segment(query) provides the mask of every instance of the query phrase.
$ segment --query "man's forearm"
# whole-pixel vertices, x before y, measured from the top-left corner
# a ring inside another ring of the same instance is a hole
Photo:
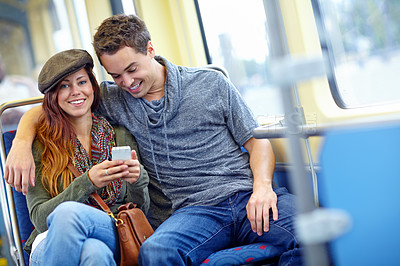
[[[26,195],[28,191],[28,183],[35,187],[35,165],[32,154],[32,144],[35,137],[39,117],[42,111],[41,105],[40,107],[35,107],[25,113],[21,119],[18,126],[16,136],[13,141],[13,143],[6,160],[4,175],[5,180],[18,191]]]
[[[267,139],[258,139],[252,138],[243,145],[250,154],[250,165],[253,175],[253,192],[246,207],[248,218],[251,224],[252,230],[260,236],[265,232],[269,232],[269,212],[272,211],[272,216],[273,220],[278,220],[277,197],[273,190],[272,185],[275,163],[275,159],[271,144]]]
[[[261,185],[267,185],[272,187],[272,181],[274,173],[275,165],[275,158],[271,143],[266,139],[255,139],[253,138],[246,142],[245,147],[248,151],[250,155],[250,166],[253,174],[254,180],[254,186]]]
[[[17,129],[16,135],[13,142],[22,142],[31,147],[36,135],[37,129],[38,119],[39,117],[42,112],[42,108],[40,105],[29,110],[22,116]]]

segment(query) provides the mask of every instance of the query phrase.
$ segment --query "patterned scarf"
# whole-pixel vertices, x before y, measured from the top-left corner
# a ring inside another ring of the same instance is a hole
[[[74,154],[75,158],[74,160],[76,169],[82,174],[97,164],[111,159],[111,150],[115,143],[114,137],[115,133],[113,129],[106,119],[100,116],[96,116],[92,113],[92,119],[93,121],[91,135],[91,154],[92,158],[90,160],[90,156],[78,139],[77,137],[72,139],[72,144],[74,148]],[[121,191],[122,183],[122,179],[114,180],[107,186],[102,189],[100,196],[108,206],[112,206],[116,201]],[[90,196],[88,200],[84,203],[100,208],[95,200]]]

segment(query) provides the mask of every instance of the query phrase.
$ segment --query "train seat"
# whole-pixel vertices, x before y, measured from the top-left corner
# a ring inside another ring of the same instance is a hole
[[[22,193],[17,191],[13,187],[12,191],[14,202],[13,201],[15,208],[18,224],[20,243],[21,244],[20,248],[24,246],[25,243],[29,237],[34,228],[34,227],[30,219],[25,197]],[[7,155],[11,147],[12,141],[15,136],[16,130],[12,131],[4,132],[3,137],[5,149]],[[23,251],[24,256],[24,260],[28,266],[29,256],[27,252]]]
[[[323,207],[345,210],[351,216],[352,224],[350,230],[330,243],[332,258],[334,265],[398,265],[400,260],[398,241],[400,237],[400,229],[398,225],[400,216],[400,196],[399,192],[400,184],[400,124],[395,124],[366,125],[352,128],[331,130],[327,133],[321,149],[320,161],[322,170],[319,181],[320,201]]]
[[[218,251],[210,255],[207,259],[202,262],[201,266],[209,266],[232,265],[253,265],[257,263],[257,265],[265,265],[272,264],[276,263],[282,251],[276,247],[272,245],[264,243],[255,243],[226,249]]]

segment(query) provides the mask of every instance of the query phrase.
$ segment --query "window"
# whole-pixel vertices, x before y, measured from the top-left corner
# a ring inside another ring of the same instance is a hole
[[[0,17],[0,39],[1,43],[0,50],[0,105],[5,102],[25,98],[32,97],[40,95],[36,82],[29,77],[32,73],[33,63],[33,59],[30,47],[27,41],[29,37],[23,19],[15,22]],[[18,107],[11,110],[6,110],[2,115],[0,121],[1,126],[4,131],[15,129],[16,125],[26,108],[22,107]],[[13,9],[8,9],[7,12],[12,13]]]
[[[123,8],[123,10],[125,14],[136,14],[136,10],[134,1],[132,0],[123,0],[121,1]]]
[[[211,61],[210,63],[224,67],[228,72],[231,80],[239,91],[258,119],[263,124],[283,113],[279,89],[270,85],[267,73],[269,55],[267,29],[267,24],[262,0],[250,0],[246,1],[236,0],[198,0],[201,17]]]
[[[70,29],[69,21],[67,16],[62,15],[67,13],[64,1],[60,0],[54,0],[48,3],[48,7],[51,20],[53,28],[53,38],[56,51],[59,52],[73,47],[72,35]]]
[[[322,34],[326,34],[328,51],[334,76],[330,83],[333,95],[336,96],[336,101],[342,107],[349,108],[387,103],[399,101],[400,97],[400,91],[397,86],[400,82],[400,1],[394,0],[328,0],[320,1],[314,0],[314,6],[320,5],[316,13],[320,12],[322,19]]]

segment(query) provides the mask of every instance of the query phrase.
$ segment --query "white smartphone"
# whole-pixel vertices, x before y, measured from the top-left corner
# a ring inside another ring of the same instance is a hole
[[[131,148],[128,146],[121,146],[117,147],[113,147],[112,150],[112,160],[124,160],[122,161],[130,160],[131,158]]]

